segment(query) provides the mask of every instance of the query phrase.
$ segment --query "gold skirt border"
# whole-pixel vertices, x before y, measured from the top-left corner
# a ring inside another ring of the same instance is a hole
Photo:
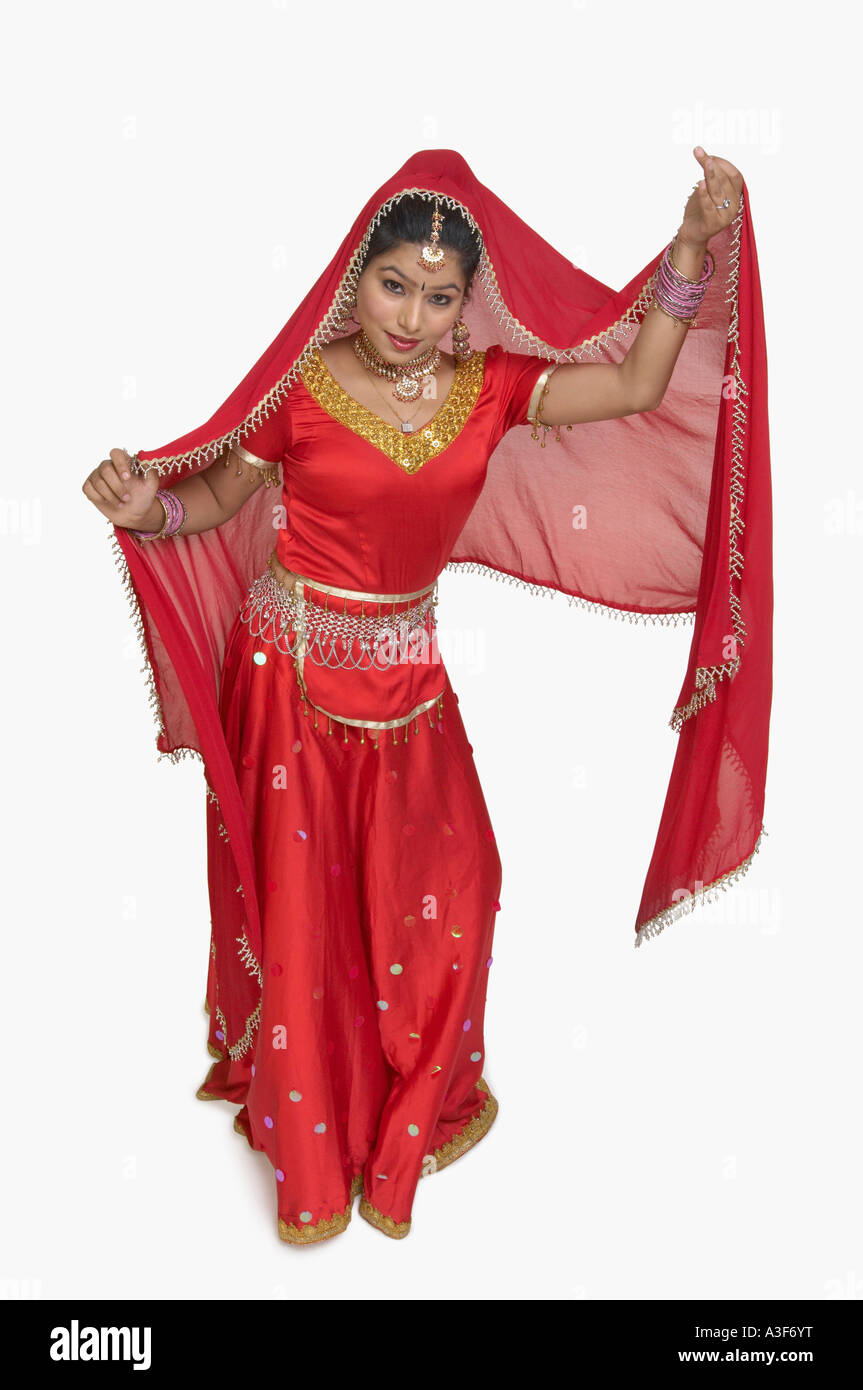
[[[320,1242],[344,1231],[350,1223],[354,1198],[360,1194],[360,1216],[392,1239],[402,1239],[410,1232],[412,1221],[400,1222],[381,1212],[370,1202],[364,1191],[363,1173],[359,1172],[351,1180],[350,1199],[345,1209],[312,1224],[299,1226],[278,1217],[278,1232],[280,1239],[292,1244],[303,1245]],[[482,1107],[454,1137],[433,1152],[434,1165],[423,1169],[421,1177],[428,1176],[455,1161],[483,1138],[490,1128],[499,1110],[497,1099],[492,1095],[484,1078],[479,1078],[477,1088],[485,1093],[485,1099]],[[251,1143],[250,1134],[236,1113],[233,1123],[233,1129]],[[199,1099],[218,1099],[201,1087],[197,1093]]]

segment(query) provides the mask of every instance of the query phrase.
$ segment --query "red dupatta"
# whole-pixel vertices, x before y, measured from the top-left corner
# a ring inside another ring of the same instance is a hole
[[[772,516],[764,327],[757,257],[745,182],[738,216],[710,245],[716,268],[694,326],[688,332],[663,402],[657,411],[572,427],[539,454],[527,423],[507,432],[490,458],[485,485],[446,566],[502,576],[538,591],[560,591],[577,604],[633,621],[693,623],[689,660],[670,719],[679,743],[635,923],[637,945],[744,873],[761,844],[772,685]],[[621,361],[648,306],[663,249],[617,294],[570,263],[477,179],[460,154],[439,150],[419,152],[370,197],[323,274],[245,378],[205,424],[157,449],[137,453],[136,472],[157,468],[165,488],[201,470],[263,422],[293,385],[312,349],[352,330],[342,322],[374,227],[399,195],[415,191],[461,211],[482,238],[483,254],[464,316],[473,348],[502,347],[557,362]],[[218,800],[246,906],[248,943],[260,957],[260,930],[251,839],[219,719],[218,690],[226,638],[250,583],[264,571],[273,542],[270,490],[260,487],[229,522],[208,532],[140,545],[124,528],[112,527],[112,544],[135,616],[156,720],[158,757],[200,756],[209,796]]]

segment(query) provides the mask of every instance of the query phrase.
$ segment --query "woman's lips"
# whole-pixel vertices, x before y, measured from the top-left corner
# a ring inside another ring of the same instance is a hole
[[[388,332],[387,334],[396,349],[404,351],[414,348],[420,340],[402,339],[398,338]]]

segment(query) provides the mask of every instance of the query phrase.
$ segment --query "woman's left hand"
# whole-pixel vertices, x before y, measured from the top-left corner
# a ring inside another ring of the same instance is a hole
[[[705,176],[694,189],[686,205],[683,221],[677,234],[679,240],[700,247],[706,246],[709,240],[731,223],[739,211],[743,180],[740,171],[727,160],[709,156],[701,146],[695,146],[693,153],[704,171]],[[728,198],[729,207],[719,206]]]

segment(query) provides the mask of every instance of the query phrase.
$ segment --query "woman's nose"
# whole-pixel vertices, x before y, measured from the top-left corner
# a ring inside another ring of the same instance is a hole
[[[422,314],[422,306],[419,300],[411,298],[406,300],[399,315],[399,326],[404,332],[406,337],[418,337]]]

